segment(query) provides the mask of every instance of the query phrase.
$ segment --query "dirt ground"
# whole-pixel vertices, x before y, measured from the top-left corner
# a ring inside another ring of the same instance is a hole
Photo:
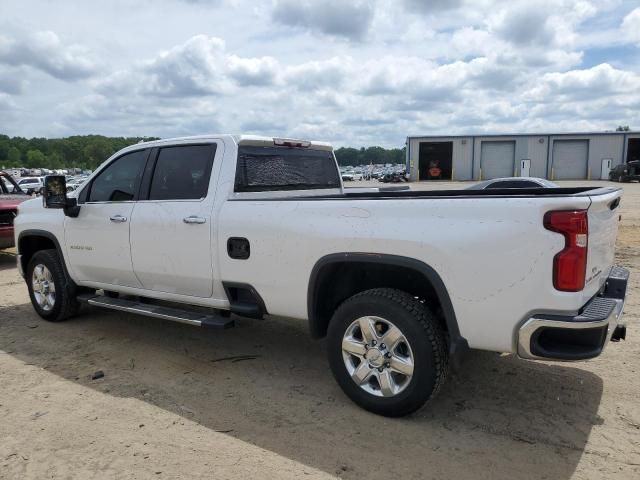
[[[618,262],[633,272],[625,312],[629,325],[627,342],[611,343],[601,358],[579,363],[539,363],[486,352],[470,352],[462,372],[452,377],[438,397],[418,413],[404,419],[386,419],[360,410],[343,395],[328,370],[323,343],[310,340],[305,323],[273,318],[263,321],[238,319],[236,329],[213,333],[184,325],[115,312],[85,308],[79,317],[57,325],[39,320],[29,302],[26,287],[16,271],[13,251],[0,252],[0,479],[277,478],[414,479],[565,479],[640,478],[640,330],[640,184],[626,184],[617,252]],[[434,184],[416,188],[444,188],[452,184]],[[100,369],[105,378],[90,379]]]

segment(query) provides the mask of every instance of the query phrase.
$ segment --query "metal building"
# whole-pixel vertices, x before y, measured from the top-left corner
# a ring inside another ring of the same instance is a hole
[[[640,132],[564,133],[483,135],[439,136],[407,136],[407,168],[411,175],[411,180],[481,180],[513,176],[534,176],[553,180],[574,179],[607,179],[610,170],[621,163],[640,159]]]

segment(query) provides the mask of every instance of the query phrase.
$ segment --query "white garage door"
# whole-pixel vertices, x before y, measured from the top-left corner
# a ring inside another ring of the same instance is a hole
[[[586,179],[588,167],[588,140],[556,140],[553,144],[553,159],[552,163],[553,171],[553,178],[558,180],[567,179]]]
[[[515,142],[511,141],[483,141],[481,144],[481,160],[482,180],[514,176],[515,149]]]

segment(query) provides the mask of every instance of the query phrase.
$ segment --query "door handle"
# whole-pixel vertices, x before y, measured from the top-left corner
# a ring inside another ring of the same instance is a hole
[[[183,222],[187,224],[202,224],[206,223],[206,219],[202,217],[194,216],[196,215],[193,215],[183,218]]]
[[[121,215],[110,216],[110,221],[116,223],[123,223],[127,221],[127,217],[125,217]]]

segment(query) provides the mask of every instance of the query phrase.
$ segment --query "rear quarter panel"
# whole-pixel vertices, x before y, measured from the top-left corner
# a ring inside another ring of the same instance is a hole
[[[307,319],[307,291],[310,275],[315,263],[325,255],[344,252],[356,252],[401,255],[419,260],[431,266],[441,277],[450,295],[461,333],[473,348],[501,351],[514,351],[515,332],[519,324],[534,313],[576,313],[583,303],[582,295],[555,291],[552,284],[552,257],[565,246],[563,236],[543,229],[543,215],[548,210],[589,208],[589,197],[487,198],[460,198],[361,200],[245,200],[225,202],[219,212],[218,242],[221,247],[219,259],[222,280],[251,283],[263,298],[270,314]],[[251,257],[246,260],[232,260],[224,250],[228,237],[247,237],[251,244]]]

